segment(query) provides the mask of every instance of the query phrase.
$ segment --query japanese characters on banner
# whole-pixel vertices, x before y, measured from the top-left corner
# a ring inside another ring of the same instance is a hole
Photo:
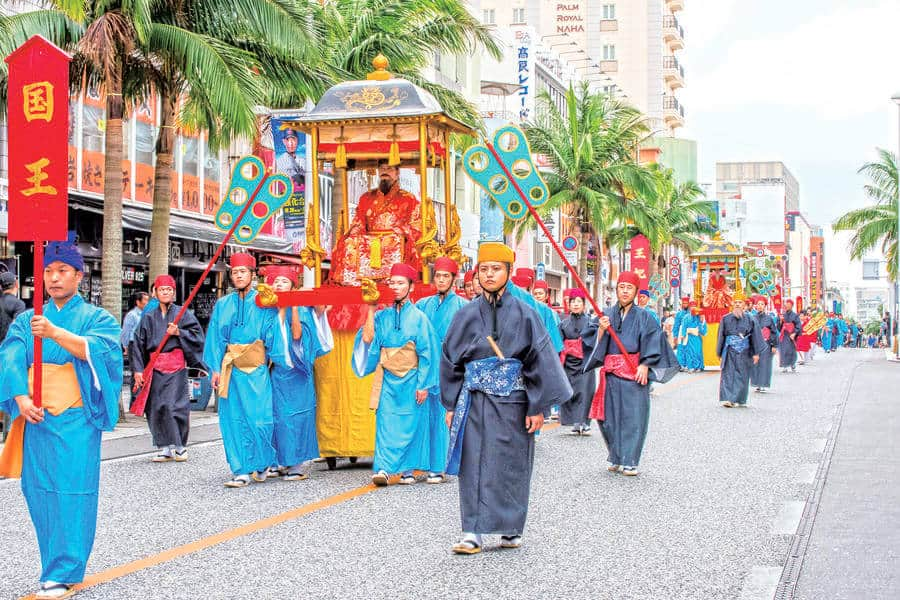
[[[536,95],[534,67],[534,50],[532,41],[536,35],[532,27],[515,29],[515,44],[517,59],[516,65],[517,81],[520,87],[517,93],[519,100],[519,119],[523,121],[529,120],[534,110],[534,99]]]
[[[650,253],[650,242],[648,238],[642,234],[637,234],[631,241],[630,259],[631,271],[639,276],[641,283],[641,289],[648,289],[649,283]]]
[[[68,70],[70,57],[40,36],[34,36],[5,59],[9,66],[7,112],[10,150],[9,155],[9,216],[8,239],[12,241],[44,241],[63,240],[67,239],[68,205]]]

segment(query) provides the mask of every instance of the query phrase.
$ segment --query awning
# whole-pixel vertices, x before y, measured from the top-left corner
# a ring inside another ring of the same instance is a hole
[[[224,239],[225,233],[217,229],[214,225],[211,218],[197,217],[192,217],[173,212],[171,216],[169,232],[171,236],[189,240],[218,244]],[[123,208],[122,224],[124,228],[147,232],[151,230],[152,208],[124,203]],[[293,247],[291,242],[273,236],[261,235],[246,247],[255,250],[291,254]],[[102,200],[71,195],[70,207],[74,210],[82,210],[103,215]]]

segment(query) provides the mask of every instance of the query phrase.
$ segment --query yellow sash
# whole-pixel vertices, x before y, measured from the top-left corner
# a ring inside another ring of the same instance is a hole
[[[42,374],[43,387],[42,396],[42,407],[53,416],[58,416],[69,408],[82,407],[83,403],[75,370],[73,363],[66,363],[61,365],[44,363]],[[0,458],[0,475],[9,478],[20,478],[23,461],[24,432],[26,422],[23,416],[19,416],[13,422]],[[29,369],[28,377],[30,394],[33,394],[33,367]]]
[[[397,348],[382,348],[379,363],[375,370],[370,398],[370,409],[377,410],[379,404],[381,391],[383,386],[384,370],[388,371],[394,375],[402,378],[412,370],[418,368],[418,357],[415,344],[410,340],[404,346]]]
[[[266,353],[264,344],[262,340],[257,340],[250,344],[229,344],[222,362],[218,397],[227,399],[232,369],[235,367],[245,373],[250,373],[266,362]]]

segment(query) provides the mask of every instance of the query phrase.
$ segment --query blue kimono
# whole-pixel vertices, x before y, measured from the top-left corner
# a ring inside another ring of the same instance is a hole
[[[278,464],[289,468],[319,457],[316,424],[316,394],[313,368],[315,359],[331,351],[334,345],[332,333],[325,314],[318,317],[310,307],[297,307],[302,331],[299,341],[293,339],[288,315],[293,318],[293,307],[282,322],[288,343],[291,367],[276,364],[271,371],[272,383],[274,428],[274,444]]]
[[[44,419],[39,425],[25,423],[21,485],[36,532],[42,563],[41,582],[77,583],[82,582],[94,539],[97,516],[101,450],[101,431],[112,431],[118,419],[123,370],[123,358],[119,340],[122,328],[108,312],[85,302],[80,295],[75,295],[59,310],[53,301],[44,306],[44,315],[51,323],[87,339],[87,360],[79,360],[49,338],[43,340],[43,365],[73,363],[83,406],[69,408],[56,416],[45,410]],[[16,318],[0,348],[0,409],[15,418],[20,414],[14,397],[29,394],[28,371],[33,363],[33,339],[30,323],[34,313],[30,308]]]
[[[437,294],[421,299],[416,305],[426,316],[432,324],[439,344],[443,343],[453,318],[458,311],[469,303],[451,290],[442,300]],[[430,392],[427,402],[429,407],[430,435],[431,452],[433,456],[446,456],[448,451],[449,437],[449,431],[446,422],[446,411],[441,403],[440,390],[438,386]]]
[[[834,321],[833,319],[829,318],[821,331],[821,338],[820,340],[822,347],[827,353],[832,351],[832,344]]]
[[[731,313],[727,313],[720,322],[716,351],[721,360],[721,373],[719,391],[719,401],[742,405],[747,405],[753,357],[770,351],[769,346],[764,341],[756,321],[746,313],[739,317]]]
[[[383,383],[376,415],[376,435],[373,471],[384,471],[389,474],[402,473],[418,469],[438,473],[443,472],[446,462],[446,445],[443,455],[434,455],[430,443],[430,412],[427,400],[422,404],[417,404],[416,390],[432,390],[439,385],[440,344],[427,317],[408,300],[398,312],[394,305],[375,313],[375,337],[369,345],[362,342],[362,329],[358,332],[354,344],[352,364],[355,375],[362,377],[374,372],[380,363],[382,348],[400,348],[410,341],[414,342],[419,365],[400,378],[384,369]]]
[[[219,397],[218,407],[219,421],[227,460],[234,475],[244,475],[263,470],[275,463],[272,383],[268,364],[264,364],[247,373],[238,368],[232,368],[228,397]],[[236,291],[221,298],[215,304],[208,328],[203,360],[215,373],[219,373],[229,344],[248,344],[262,339],[268,360],[281,367],[292,367],[291,359],[286,352],[286,335],[279,322],[277,310],[259,308],[255,301],[257,292],[253,289],[242,299]]]
[[[511,296],[515,297],[533,309],[537,311],[541,321],[547,330],[549,336],[554,350],[558,353],[562,352],[564,345],[559,328],[560,321],[557,313],[546,304],[535,300],[531,294],[515,285],[510,281],[507,285],[507,289]]]
[[[693,371],[696,370],[700,371],[704,370],[704,361],[702,344],[703,340],[702,336],[706,335],[708,330],[706,322],[698,315],[689,315],[681,321],[680,329],[675,336],[682,339],[677,348],[677,353],[679,362],[685,369]],[[697,333],[687,331],[690,329],[696,329]]]
[[[780,367],[784,369],[789,367],[794,369],[797,358],[796,343],[791,336],[795,337],[802,334],[802,324],[797,313],[791,310],[786,310],[783,315],[779,325],[780,333],[778,343],[779,359]],[[787,326],[788,322],[793,325],[793,331],[789,333]]]
[[[677,340],[683,320],[691,314],[690,309],[681,309],[675,313],[672,333],[673,335]],[[681,345],[679,344],[675,351],[681,365],[685,366],[682,360]]]

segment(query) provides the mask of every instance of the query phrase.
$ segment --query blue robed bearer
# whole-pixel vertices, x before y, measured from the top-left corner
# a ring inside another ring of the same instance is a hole
[[[441,363],[441,398],[451,429],[447,474],[458,474],[462,538],[452,549],[456,554],[476,554],[482,550],[483,534],[499,534],[501,548],[516,548],[521,545],[527,513],[534,456],[534,435],[543,425],[545,408],[569,401],[573,393],[547,329],[538,313],[508,292],[507,286],[514,257],[513,250],[501,243],[489,242],[481,245],[478,254],[478,277],[483,293],[456,313],[444,342]]]
[[[50,299],[40,317],[30,309],[17,316],[0,348],[0,409],[15,418],[0,461],[0,476],[21,477],[21,486],[35,529],[41,556],[42,570],[37,598],[62,598],[72,593],[71,587],[83,580],[96,529],[100,468],[101,432],[112,430],[117,422],[122,384],[123,358],[120,343],[121,327],[107,311],[89,304],[77,293],[85,267],[74,241],[49,243],[45,251],[43,281]],[[32,397],[33,352],[35,336],[43,339],[42,407],[35,406]]]

